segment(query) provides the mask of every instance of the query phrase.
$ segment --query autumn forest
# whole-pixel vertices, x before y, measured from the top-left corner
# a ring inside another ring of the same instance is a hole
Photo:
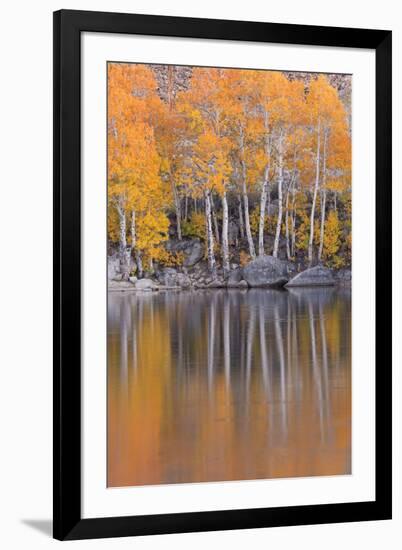
[[[140,279],[161,267],[181,267],[184,259],[180,242],[197,239],[202,245],[203,260],[211,276],[227,276],[234,266],[243,266],[263,255],[294,263],[299,271],[318,264],[334,270],[351,267],[351,78],[347,75],[330,75],[256,70],[162,66],[138,64],[108,63],[108,253],[118,255],[122,281],[134,275]]]

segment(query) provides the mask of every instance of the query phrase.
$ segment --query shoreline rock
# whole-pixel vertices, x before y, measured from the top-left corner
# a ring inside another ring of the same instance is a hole
[[[305,270],[298,274],[289,281],[285,286],[286,288],[301,287],[328,286],[335,286],[336,282],[331,270],[319,265]]]
[[[251,288],[278,288],[282,287],[287,283],[289,279],[287,263],[279,259],[272,256],[264,255],[266,256],[261,256],[250,262],[243,268],[243,278]]]

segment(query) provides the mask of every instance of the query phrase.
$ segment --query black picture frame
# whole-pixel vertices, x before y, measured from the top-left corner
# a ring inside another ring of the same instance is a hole
[[[62,10],[54,13],[54,514],[53,533],[55,538],[63,540],[266,527],[389,519],[392,513],[391,372],[391,160],[391,31],[173,17]],[[83,519],[81,513],[81,210],[81,145],[80,141],[81,129],[81,58],[80,37],[83,32],[134,34],[177,37],[373,49],[376,56],[376,356],[375,402],[376,406],[376,501],[282,507]]]

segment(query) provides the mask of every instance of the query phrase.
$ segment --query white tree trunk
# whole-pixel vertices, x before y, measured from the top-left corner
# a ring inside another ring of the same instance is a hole
[[[263,182],[261,191],[260,202],[260,215],[259,222],[258,245],[258,252],[259,256],[264,255],[264,235],[265,217],[267,198],[269,168],[268,164],[265,169]]]
[[[226,191],[223,192],[222,199],[222,251],[223,269],[225,274],[229,273],[230,269],[229,254],[228,229],[229,216],[228,213],[228,205],[227,200]]]
[[[126,224],[126,216],[124,204],[121,198],[116,202],[116,208],[118,213],[119,219],[119,248],[120,264],[120,268],[122,275],[123,280],[128,280],[129,276],[129,257],[127,249]]]
[[[267,194],[269,177],[270,163],[269,159],[265,166],[263,182],[261,190],[260,203],[260,216],[259,220],[258,243],[258,252],[259,256],[264,255],[264,235],[265,217],[267,198]],[[271,142],[269,134],[268,118],[268,114],[265,110],[264,118],[265,140],[265,152],[268,158],[270,159],[271,151]]]
[[[136,214],[134,208],[131,213],[131,248],[132,254],[134,253],[136,246]]]
[[[326,191],[327,190],[323,189],[321,195],[321,216],[320,237],[320,241],[318,255],[318,260],[321,261],[323,250],[324,242],[325,224],[326,202]]]
[[[286,241],[287,259],[290,260],[291,258],[290,240],[289,221],[289,191],[288,189],[286,194],[285,211],[285,225],[286,237]]]
[[[178,240],[182,240],[181,221],[181,210],[180,199],[176,185],[172,176],[170,176],[170,180],[172,192],[174,199],[176,217],[177,233]]]
[[[246,181],[247,180],[243,179],[243,189],[242,187],[243,193],[244,211],[245,227],[249,250],[250,255],[252,259],[255,259],[256,257],[255,249],[251,231],[249,212],[248,196],[247,192]]]
[[[317,129],[317,139],[316,162],[316,173],[312,205],[311,209],[310,222],[310,232],[308,250],[308,261],[310,267],[312,265],[313,257],[313,250],[314,228],[314,221],[316,202],[319,185],[320,165],[320,134],[321,128],[320,121],[319,119]]]
[[[137,265],[137,272],[138,278],[141,278],[143,274],[143,271],[141,253],[137,247],[136,223],[136,214],[133,208],[131,215],[131,253],[134,257]]]
[[[294,246],[292,247],[290,240],[294,238],[294,221],[293,216],[294,200],[296,176],[296,162],[297,158],[295,149],[292,174],[290,182],[287,188],[285,208],[286,208],[285,219],[286,241],[287,257],[290,261],[294,256]],[[291,214],[289,214],[289,199],[291,195],[291,202]],[[289,228],[289,222],[291,225],[291,231]]]
[[[240,140],[241,156],[242,180],[242,189],[244,208],[244,215],[245,227],[249,250],[250,255],[253,260],[256,258],[255,248],[252,236],[250,224],[249,209],[247,189],[247,173],[246,166],[244,158],[244,137],[243,130],[241,130]]]
[[[241,197],[242,196],[238,195],[238,207],[239,219],[239,223],[240,235],[241,239],[244,239],[245,237],[244,221],[243,216],[243,211]]]
[[[205,207],[206,221],[207,243],[208,267],[210,272],[214,275],[216,274],[216,263],[214,253],[214,240],[212,224],[212,218],[210,196],[210,190],[206,188],[205,193]]]
[[[324,241],[325,226],[326,206],[326,158],[327,150],[326,152],[327,146],[327,132],[324,133],[323,154],[323,172],[322,181],[321,204],[321,218],[320,235],[320,239],[318,255],[318,261],[321,261],[323,251]]]
[[[188,193],[186,189],[185,202],[185,209],[184,216],[186,222],[188,219]]]
[[[291,255],[293,259],[295,255],[295,251],[296,231],[296,214],[295,201],[293,196],[292,198],[292,205],[291,226]]]
[[[283,186],[283,136],[282,131],[279,137],[278,148],[278,216],[274,243],[273,256],[277,259],[278,254],[282,220],[283,208],[282,188]]]
[[[212,191],[210,194],[211,208],[212,216],[216,242],[219,244],[220,240],[219,231],[219,227],[216,212],[213,196],[213,195]]]

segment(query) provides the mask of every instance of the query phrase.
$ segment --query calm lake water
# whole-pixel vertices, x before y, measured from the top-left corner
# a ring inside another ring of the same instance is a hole
[[[108,320],[108,486],[119,486],[344,474],[351,474],[351,300],[350,291],[327,288],[315,289],[290,290],[220,290],[185,292],[125,293],[109,293]]]

